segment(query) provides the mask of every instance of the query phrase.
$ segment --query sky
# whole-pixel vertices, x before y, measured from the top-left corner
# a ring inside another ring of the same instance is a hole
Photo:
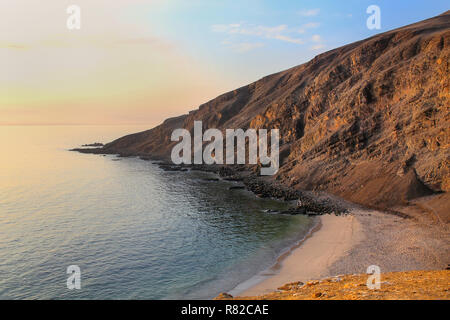
[[[264,76],[307,62],[316,55],[331,49],[440,14],[450,9],[447,0],[424,1],[420,0],[377,1],[353,0],[337,1],[287,0],[122,0],[0,0],[0,125],[90,124],[95,125],[135,124],[153,126],[158,124],[168,117],[186,113],[221,94],[257,80]],[[365,10],[371,5],[378,5],[381,11],[381,29],[369,30],[365,24],[369,15]],[[71,4],[81,8],[81,29],[69,30],[66,23],[70,15],[66,11]]]

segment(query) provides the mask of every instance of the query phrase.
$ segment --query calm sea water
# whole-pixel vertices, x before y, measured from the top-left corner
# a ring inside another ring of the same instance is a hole
[[[258,272],[270,266],[283,249],[304,235],[313,222],[304,216],[287,216],[265,213],[264,209],[281,209],[286,205],[274,200],[258,198],[246,190],[228,190],[232,182],[205,182],[210,174],[199,172],[165,172],[149,162],[134,158],[118,159],[114,156],[87,155],[66,151],[75,146],[98,141],[107,142],[123,135],[145,129],[144,127],[42,126],[0,126],[0,143],[2,150],[0,161],[0,299],[139,299],[210,298],[224,291],[228,291]],[[78,265],[81,269],[81,290],[68,290],[66,286],[68,265]]]

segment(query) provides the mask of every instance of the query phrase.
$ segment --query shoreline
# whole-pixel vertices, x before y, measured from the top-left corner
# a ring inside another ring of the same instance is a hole
[[[408,201],[405,205],[386,208],[380,208],[358,204],[326,192],[308,191],[291,188],[275,181],[259,177],[246,167],[232,168],[224,166],[177,166],[152,157],[113,153],[120,157],[138,157],[142,160],[149,161],[166,171],[201,171],[217,174],[219,179],[241,182],[247,190],[262,198],[271,198],[285,201],[300,200],[307,211],[299,212],[285,212],[289,214],[303,214],[317,216],[321,222],[321,228],[314,232],[308,231],[306,237],[283,251],[272,266],[234,287],[225,297],[252,298],[275,294],[289,287],[288,283],[300,282],[304,283],[336,276],[340,277],[344,275],[365,274],[368,266],[375,265],[380,267],[382,273],[418,270],[442,270],[449,266],[450,248],[450,234],[448,230],[448,194],[437,194]],[[79,151],[83,153],[106,154],[98,149],[95,151],[87,150]]]
[[[321,215],[319,220],[302,239],[280,255],[271,267],[257,274],[248,280],[240,284],[228,293],[234,296],[254,296],[266,294],[275,291],[280,287],[288,283],[298,281],[305,282],[312,279],[318,279],[327,275],[330,267],[333,263],[344,257],[346,253],[359,243],[363,237],[362,233],[362,229],[359,223],[353,215]]]
[[[229,294],[234,295],[239,295],[259,285],[266,280],[275,275],[279,272],[282,267],[283,262],[292,252],[300,247],[305,241],[313,236],[322,227],[322,223],[320,217],[317,217],[318,222],[317,220],[314,224],[302,238],[298,240],[293,244],[285,248],[279,255],[271,266],[257,273],[250,278],[244,281],[229,291]]]
[[[398,272],[402,275],[412,271],[421,274],[420,270],[434,271],[438,273],[449,269],[450,245],[450,236],[447,223],[444,224],[438,219],[413,204],[405,207],[395,208],[406,215],[404,216],[356,206],[350,210],[350,214],[338,216],[330,215],[320,215],[321,227],[297,247],[293,246],[291,251],[281,258],[278,271],[275,264],[268,272],[259,274],[259,281],[241,283],[232,291],[237,299],[273,299],[277,297],[284,299],[300,299],[303,291],[308,292],[310,285],[325,283],[324,279],[340,281],[358,275],[360,281],[367,279],[366,271],[368,266],[375,265],[379,267],[383,275],[382,280],[389,274]],[[371,297],[370,289],[364,288],[361,296]],[[332,290],[346,290],[342,283]],[[405,280],[400,276],[397,280],[400,287]],[[313,297],[308,293],[307,299]],[[448,277],[448,271],[443,277]]]

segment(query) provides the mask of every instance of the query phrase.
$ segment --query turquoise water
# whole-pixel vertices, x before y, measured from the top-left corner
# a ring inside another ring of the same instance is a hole
[[[304,216],[287,216],[265,213],[264,209],[281,209],[286,205],[274,200],[258,198],[246,190],[227,190],[234,183],[225,181],[213,182],[204,181],[212,175],[200,172],[165,172],[150,162],[134,158],[124,158],[117,162],[115,156],[86,155],[67,151],[71,147],[98,141],[107,142],[124,134],[146,129],[142,127],[27,126],[0,127],[2,151],[0,162],[0,299],[159,299],[210,298],[224,291],[228,291],[260,271],[270,266],[283,249],[301,237],[311,227],[312,221]],[[78,265],[81,270],[81,290],[68,290],[66,286],[68,265]]]

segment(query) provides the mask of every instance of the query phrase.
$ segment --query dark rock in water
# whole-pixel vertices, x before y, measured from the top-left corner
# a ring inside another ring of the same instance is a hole
[[[82,147],[101,147],[105,145],[103,143],[95,142],[96,143],[86,144],[82,145]]]
[[[168,167],[177,166],[173,164],[168,162],[164,162],[158,161],[159,162],[154,162],[154,163],[159,165],[161,167]]]
[[[228,188],[230,189],[228,190],[241,190],[246,188],[243,186],[232,186]]]
[[[165,162],[161,162],[163,163],[157,163],[159,167],[165,171],[179,171],[184,172],[189,170],[183,165],[175,165],[171,163]]]
[[[292,211],[293,213],[291,214],[296,215],[300,214],[304,215],[307,214],[307,211],[305,207],[298,207],[293,210]]]
[[[80,153],[91,154],[115,154],[117,153],[107,151],[102,147],[96,147],[94,148],[79,148],[69,149],[69,151],[80,152]]]
[[[177,166],[162,164],[158,166],[165,171],[178,171],[183,172],[188,171],[188,169],[181,166]]]
[[[262,198],[266,198],[271,197],[281,199],[283,199],[287,201],[294,200],[298,199],[298,192],[291,189],[284,188],[280,188],[276,187],[269,183],[267,183],[254,179],[246,178],[242,180],[249,190],[253,192],[258,196]]]
[[[227,178],[223,178],[223,180],[228,181],[241,181],[244,179],[240,177],[225,177]]]
[[[271,209],[267,209],[262,211],[265,213],[279,213],[279,211]]]
[[[203,180],[203,181],[214,182],[216,182],[220,180],[219,178],[206,178],[204,179]]]
[[[137,156],[131,153],[121,153],[117,155],[119,157],[126,158],[133,157]]]
[[[230,176],[234,175],[235,172],[229,167],[221,167],[219,170],[219,175],[222,177]]]
[[[192,164],[194,165],[189,165],[192,171],[201,171],[215,173],[219,173],[219,168],[215,165],[204,165]]]
[[[115,159],[110,159],[113,161],[121,161],[122,159],[117,158]]]
[[[259,197],[262,198],[268,198],[271,196],[268,194],[264,193],[255,194]]]
[[[306,208],[304,207],[296,207],[294,208],[290,208],[287,210],[281,212],[281,214],[298,215],[300,214],[305,215],[307,214]]]

